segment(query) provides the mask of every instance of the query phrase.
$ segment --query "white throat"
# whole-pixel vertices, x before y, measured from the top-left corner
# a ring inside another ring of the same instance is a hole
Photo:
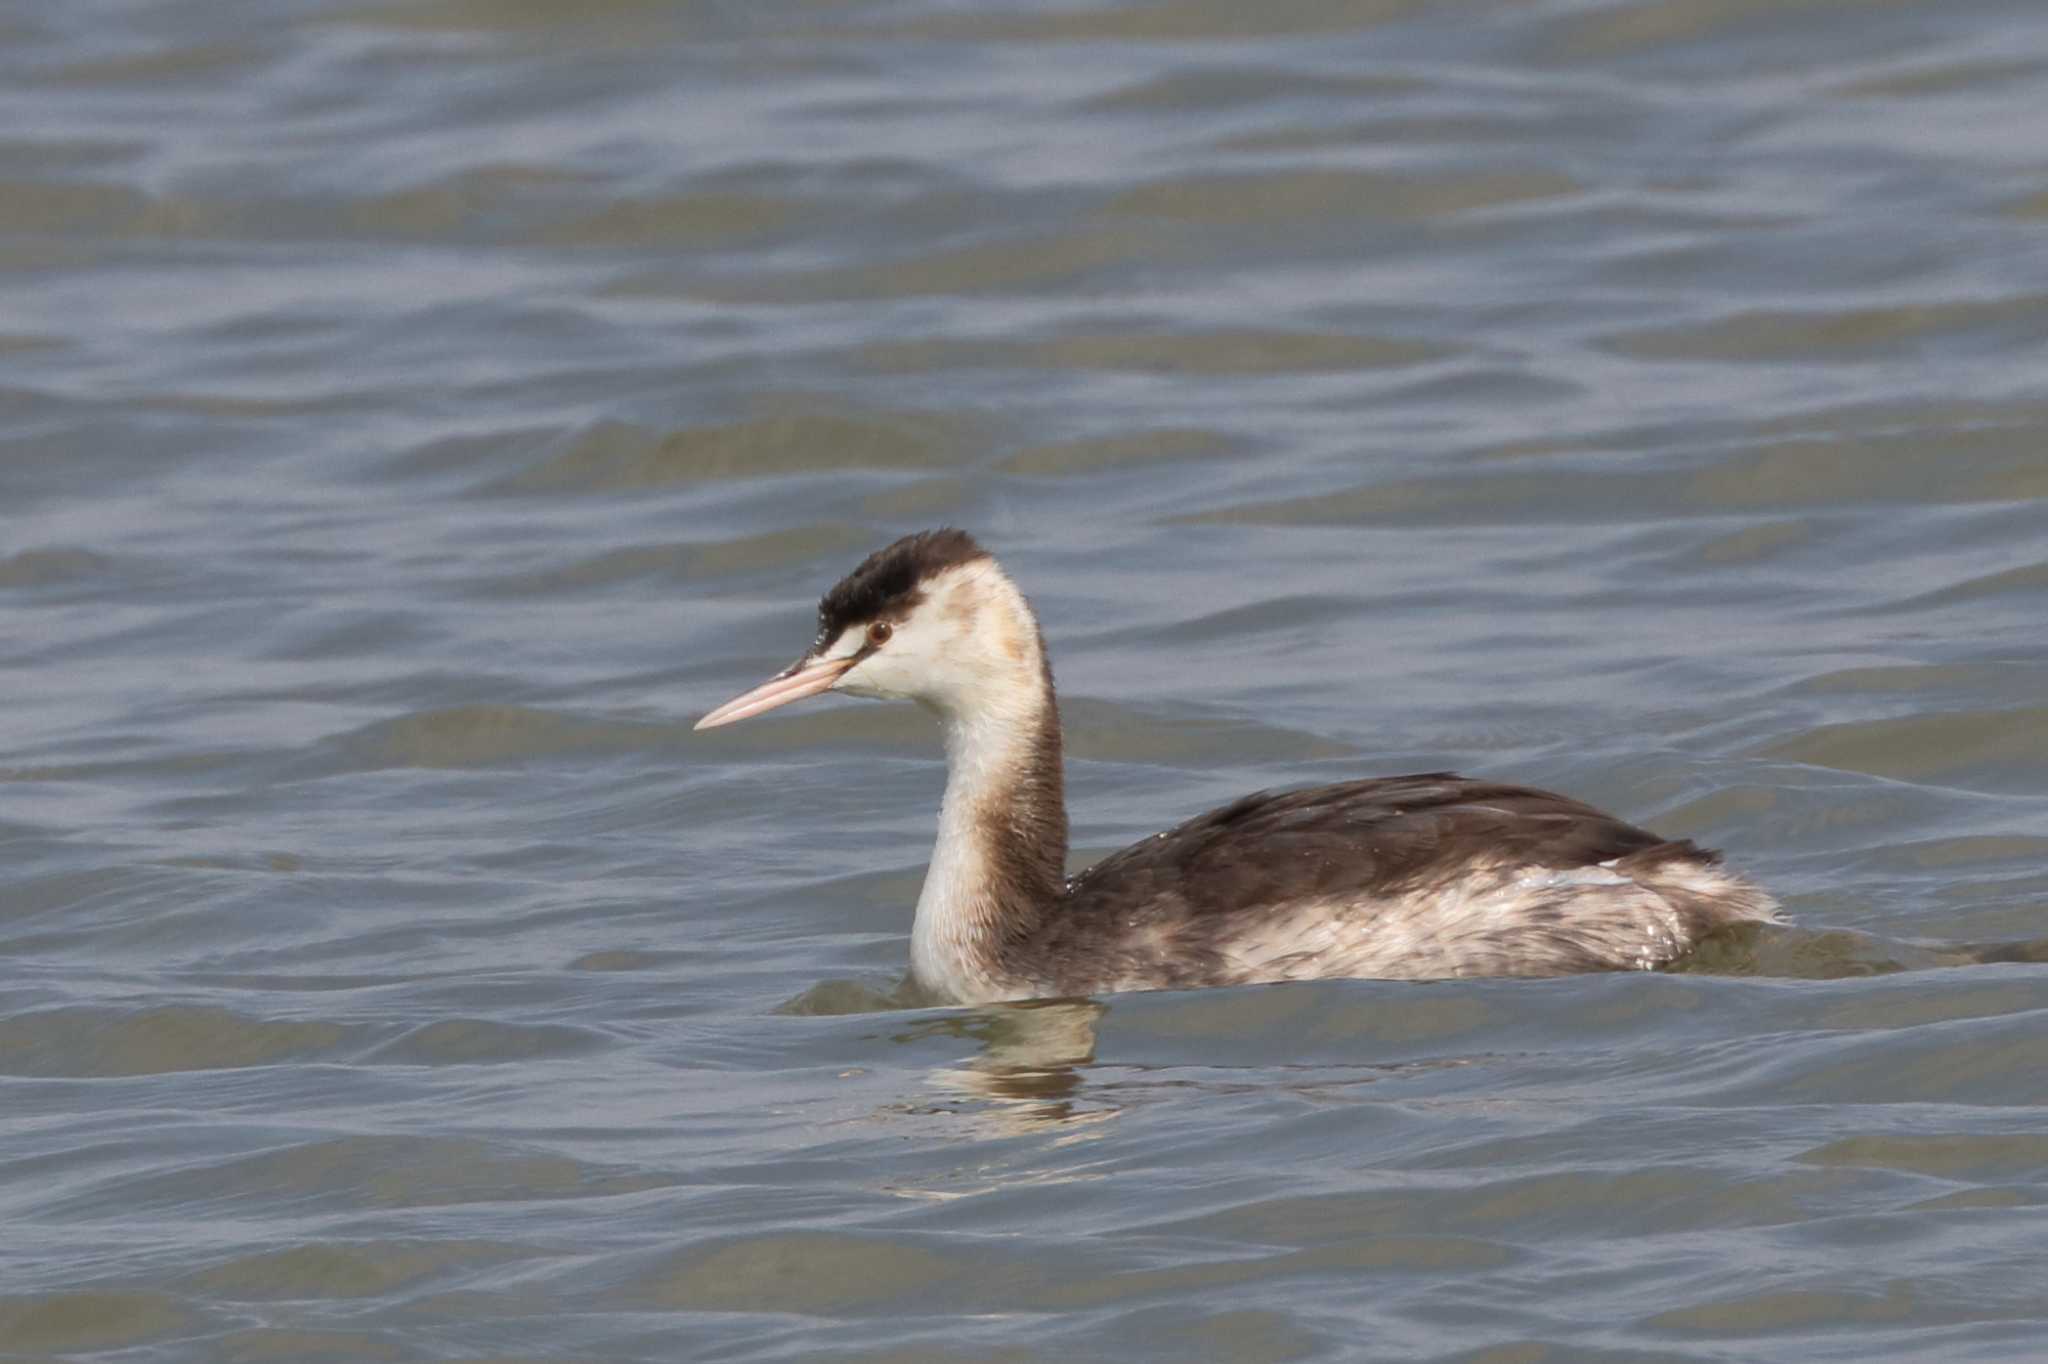
[[[925,692],[919,699],[942,719],[949,771],[933,857],[917,904],[910,951],[913,976],[928,991],[964,1003],[1038,995],[1014,951],[1063,895],[1066,832],[1057,708],[1036,622],[1020,593],[989,563],[938,593],[940,617],[958,622],[958,631],[940,651],[950,666],[951,685]]]
[[[954,1001],[977,1002],[1028,996],[1029,990],[999,960],[1007,909],[1002,892],[1001,848],[991,834],[991,822],[1006,819],[1005,805],[1017,771],[1029,758],[1032,735],[995,717],[944,717],[948,772],[933,856],[916,906],[910,952],[913,977],[926,989]]]

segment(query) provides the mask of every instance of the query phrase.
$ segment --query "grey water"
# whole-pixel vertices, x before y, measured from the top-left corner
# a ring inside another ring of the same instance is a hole
[[[2017,1360],[2048,1337],[2048,666],[2048,12],[2030,0],[1223,0],[677,4],[659,0],[112,0],[0,9],[0,1358],[121,1361],[592,1360]],[[1439,767],[1551,787],[1714,847],[1783,898],[1794,928],[1722,945],[1678,971],[1535,981],[1339,982],[968,1010],[902,1008],[895,996],[944,770],[935,732],[916,710],[828,699],[699,736],[693,718],[795,656],[818,593],[871,547],[934,523],[974,529],[1035,600],[1067,713],[1076,865],[1250,789]]]

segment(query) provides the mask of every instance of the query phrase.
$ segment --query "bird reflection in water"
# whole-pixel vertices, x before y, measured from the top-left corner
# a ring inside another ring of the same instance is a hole
[[[1110,1007],[1088,999],[1030,1001],[920,1018],[892,1040],[908,1044],[942,1036],[977,1043],[980,1053],[956,1065],[937,1067],[929,1077],[937,1088],[996,1106],[989,1112],[1011,1131],[1095,1122],[1115,1117],[1121,1106],[1105,1101],[1102,1089],[1088,1087],[1082,1071],[1094,1062],[1098,1023]]]
[[[1124,1063],[1104,1066],[1096,1060],[1098,1028],[1112,1006],[1086,998],[1000,1004],[969,1011],[921,1017],[891,1039],[907,1045],[943,1036],[980,1045],[979,1053],[957,1064],[935,1068],[927,1074],[933,1087],[974,1102],[976,1112],[1008,1135],[1059,1127],[1069,1129],[1110,1120],[1164,1088],[1180,1091],[1191,1086],[1235,1093],[1281,1087],[1307,1101],[1350,1103],[1359,1086],[1432,1071],[1459,1068],[1499,1058],[1482,1055],[1459,1055],[1344,1065],[1300,1064],[1259,1067],[1256,1072]],[[961,1113],[958,1104],[906,1106],[922,1114]]]

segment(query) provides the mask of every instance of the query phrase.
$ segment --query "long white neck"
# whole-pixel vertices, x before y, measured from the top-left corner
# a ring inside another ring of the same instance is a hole
[[[1017,951],[1063,896],[1067,837],[1058,710],[1040,645],[972,706],[942,710],[949,769],[935,849],[917,906],[911,945],[912,975],[923,988],[951,1000],[969,1004],[1036,994]]]

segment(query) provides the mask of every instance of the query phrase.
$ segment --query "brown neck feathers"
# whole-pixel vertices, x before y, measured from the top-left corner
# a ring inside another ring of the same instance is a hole
[[[1048,671],[1043,702],[1015,764],[981,810],[986,842],[990,898],[999,903],[999,938],[1003,946],[1028,940],[1064,896],[1068,827],[1064,797],[1061,725]]]

